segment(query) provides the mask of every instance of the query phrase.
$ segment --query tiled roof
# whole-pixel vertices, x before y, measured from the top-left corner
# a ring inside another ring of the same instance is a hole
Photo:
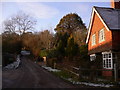
[[[106,24],[110,30],[120,30],[120,9],[109,8],[99,7],[94,6],[94,7],[102,18],[103,20]]]

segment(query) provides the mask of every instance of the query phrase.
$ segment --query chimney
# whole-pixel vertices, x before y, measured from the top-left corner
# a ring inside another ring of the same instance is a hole
[[[116,9],[120,9],[120,0],[111,0],[111,7]]]

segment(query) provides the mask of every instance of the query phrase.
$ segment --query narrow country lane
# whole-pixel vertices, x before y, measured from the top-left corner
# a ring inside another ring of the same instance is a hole
[[[22,57],[21,60],[22,62],[19,68],[18,69],[8,70],[3,70],[2,75],[2,87],[5,88],[75,88],[72,84],[68,83],[61,79],[55,76],[49,72],[45,70],[38,65],[31,61],[27,58],[26,57]]]

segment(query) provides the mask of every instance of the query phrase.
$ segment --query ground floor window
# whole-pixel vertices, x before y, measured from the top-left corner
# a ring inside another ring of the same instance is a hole
[[[96,59],[96,54],[91,54],[90,56],[90,60],[93,61]]]
[[[113,54],[110,52],[104,52],[102,53],[103,61],[103,68],[109,69],[113,69]]]

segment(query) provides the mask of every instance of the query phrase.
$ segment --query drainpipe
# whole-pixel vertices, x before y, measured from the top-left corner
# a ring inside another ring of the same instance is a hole
[[[116,83],[117,81],[117,73],[116,62],[114,65],[114,79]]]
[[[114,79],[116,83],[118,79],[118,61],[117,52],[115,57],[117,58],[115,58],[114,69]]]

